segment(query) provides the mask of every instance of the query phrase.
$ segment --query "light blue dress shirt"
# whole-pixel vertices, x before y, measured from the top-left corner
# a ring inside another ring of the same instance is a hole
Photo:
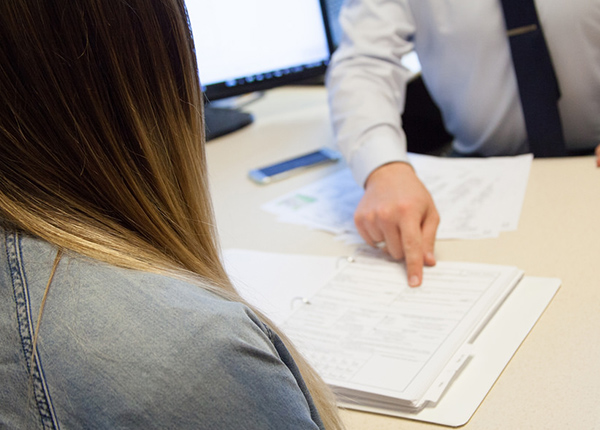
[[[340,47],[334,54],[328,76],[328,85],[332,118],[338,145],[348,162],[358,183],[362,184],[375,168],[392,161],[406,161],[406,139],[399,120],[404,104],[406,85],[412,74],[401,65],[401,56],[414,49],[419,57],[424,81],[441,111],[447,128],[455,137],[454,148],[462,153],[488,156],[499,155],[513,155],[528,152],[527,137],[501,7],[499,0],[348,0],[340,18],[344,34]],[[559,106],[568,150],[593,149],[600,141],[600,0],[536,0],[536,5],[562,92]]]

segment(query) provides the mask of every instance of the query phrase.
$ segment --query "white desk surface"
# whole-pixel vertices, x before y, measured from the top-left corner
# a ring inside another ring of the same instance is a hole
[[[466,261],[514,265],[524,270],[526,275],[561,278],[562,287],[464,429],[600,429],[600,173],[592,156],[557,159],[536,159],[533,163],[518,230],[502,233],[498,239],[438,241],[435,248],[438,260]],[[273,252],[338,256],[351,254],[354,248],[335,241],[331,235],[301,226],[278,223],[273,215],[260,210],[261,204],[339,169],[340,165],[319,167],[267,186],[259,186],[247,179],[247,171],[333,143],[324,87],[290,87],[266,92],[265,97],[245,108],[255,115],[255,122],[244,129],[209,142],[206,147],[216,216],[223,248],[242,248]],[[444,428],[434,425],[380,415],[342,410],[341,414],[348,429],[411,429]]]

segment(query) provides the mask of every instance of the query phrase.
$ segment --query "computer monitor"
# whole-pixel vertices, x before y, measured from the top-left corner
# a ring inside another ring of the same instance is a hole
[[[213,101],[299,82],[325,74],[333,48],[328,22],[325,0],[186,0],[190,23],[194,37],[200,79],[207,101]],[[252,119],[250,115],[239,111],[212,107],[209,102],[205,109],[207,138],[211,139],[248,124]]]

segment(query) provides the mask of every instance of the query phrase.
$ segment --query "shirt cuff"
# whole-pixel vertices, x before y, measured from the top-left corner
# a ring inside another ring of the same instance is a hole
[[[366,181],[369,176],[374,170],[383,165],[393,162],[409,162],[406,150],[405,136],[397,131],[390,127],[379,127],[369,132],[363,137],[363,141],[353,152],[350,157],[349,164],[354,178],[359,185],[364,187]]]

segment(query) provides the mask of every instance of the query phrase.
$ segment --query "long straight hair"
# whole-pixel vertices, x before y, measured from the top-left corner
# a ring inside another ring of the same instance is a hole
[[[0,181],[0,217],[4,223],[44,239],[66,252],[72,251],[121,267],[185,277],[227,299],[245,303],[229,281],[221,263],[207,181],[202,110],[203,102],[197,71],[192,37],[183,0],[0,0]],[[327,428],[342,428],[331,392],[284,335],[254,308],[258,315],[282,337],[297,363]]]

